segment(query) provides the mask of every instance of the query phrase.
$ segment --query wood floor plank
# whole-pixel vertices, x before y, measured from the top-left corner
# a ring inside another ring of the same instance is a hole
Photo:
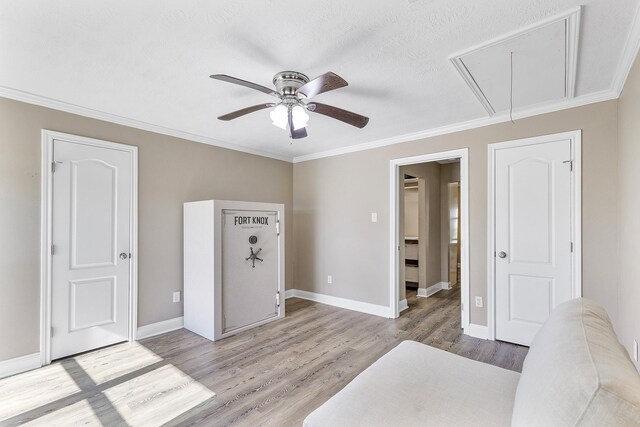
[[[476,339],[460,333],[460,289],[456,288],[420,299],[414,290],[407,293],[409,308],[397,319],[386,319],[294,298],[286,300],[286,318],[214,343],[183,329],[134,343],[127,343],[59,361],[47,367],[0,381],[0,425],[20,425],[29,421],[36,425],[83,422],[106,425],[225,426],[300,426],[304,418],[384,354],[404,340],[414,340],[466,357],[517,371],[521,369],[528,348],[507,343]]]

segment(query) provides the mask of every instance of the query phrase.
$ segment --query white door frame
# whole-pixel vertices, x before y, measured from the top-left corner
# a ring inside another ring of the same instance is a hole
[[[489,339],[495,340],[495,318],[496,314],[495,299],[495,175],[495,159],[497,150],[531,145],[540,144],[569,139],[571,143],[571,156],[573,171],[571,175],[571,213],[572,219],[571,236],[573,244],[573,250],[571,270],[572,274],[572,295],[574,299],[582,296],[582,233],[581,218],[582,214],[581,191],[581,130],[572,131],[496,143],[488,145],[488,191],[487,258],[488,262],[487,275],[487,316]]]
[[[461,298],[463,305],[461,324],[464,331],[468,333],[469,323],[469,232],[468,166],[469,162],[468,153],[468,148],[461,149],[390,160],[390,311],[390,318],[397,318],[399,314],[399,247],[400,243],[399,234],[399,198],[400,166],[445,160],[456,158],[460,159],[460,199],[461,209],[460,216],[461,238]]]
[[[52,241],[53,169],[53,150],[54,140],[62,141],[128,152],[132,155],[131,174],[131,187],[130,220],[131,240],[129,244],[131,254],[130,263],[130,293],[128,339],[133,342],[136,338],[137,326],[137,194],[137,170],[138,166],[137,147],[84,137],[43,129],[41,135],[41,264],[40,297],[40,361],[41,365],[51,364],[51,294],[52,268],[51,251]]]

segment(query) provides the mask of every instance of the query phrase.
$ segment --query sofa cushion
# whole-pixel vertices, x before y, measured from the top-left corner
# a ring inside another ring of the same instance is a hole
[[[565,426],[640,425],[640,377],[624,348],[620,345],[605,310],[587,299],[574,299],[558,306],[535,337],[525,361],[517,389],[512,421],[514,426]]]
[[[304,426],[308,427],[329,426],[333,427],[346,426],[404,426],[506,426],[510,424],[514,397],[519,375],[518,373],[472,360],[413,341],[404,341],[365,370],[343,389],[305,419]]]

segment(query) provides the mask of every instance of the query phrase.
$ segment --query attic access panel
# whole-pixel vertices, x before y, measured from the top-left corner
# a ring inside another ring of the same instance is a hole
[[[553,102],[567,98],[573,98],[575,94],[580,8],[576,8],[564,14],[555,16],[539,23],[474,47],[451,57],[451,61],[480,102],[490,115],[509,110],[511,101],[511,80],[513,84],[513,109]],[[511,52],[513,52],[513,80],[511,76]]]

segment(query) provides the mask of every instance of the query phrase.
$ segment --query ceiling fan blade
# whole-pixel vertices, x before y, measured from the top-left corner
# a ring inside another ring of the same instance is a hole
[[[291,137],[293,139],[299,139],[307,137],[307,133],[306,128],[302,128],[295,130],[293,130]]]
[[[310,98],[319,94],[329,91],[347,86],[348,84],[343,78],[332,72],[328,72],[310,81],[297,89],[297,94],[303,95],[306,98]]]
[[[227,121],[232,120],[250,113],[264,109],[273,107],[276,105],[272,103],[268,103],[266,104],[260,104],[252,106],[239,110],[226,114],[217,118],[220,120]]]
[[[368,117],[329,105],[314,102],[307,105],[309,111],[327,116],[341,121],[359,128],[364,128],[369,121]]]
[[[253,89],[274,96],[279,97],[279,94],[274,90],[261,85],[240,79],[230,76],[222,74],[215,74],[210,76],[211,78],[235,84]]]
[[[288,125],[289,137],[292,139],[300,139],[306,137],[307,135],[306,129],[303,127],[298,129],[294,129],[293,122],[293,116],[292,109],[289,109],[288,114]]]

